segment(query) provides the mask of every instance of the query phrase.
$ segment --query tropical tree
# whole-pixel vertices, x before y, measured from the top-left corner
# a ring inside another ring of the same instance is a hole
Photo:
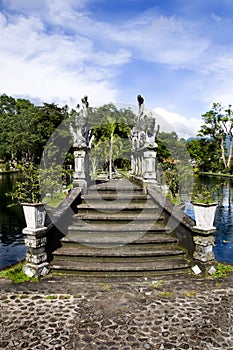
[[[108,104],[95,109],[90,110],[89,117],[90,127],[95,137],[94,142],[94,148],[101,159],[101,162],[107,161],[108,165],[109,177],[111,179],[114,162],[119,156],[124,157],[129,157],[130,148],[130,144],[129,137],[132,126],[135,121],[134,115],[131,110],[127,109],[118,109],[112,104]],[[91,156],[92,163],[96,165],[97,161],[92,152],[92,158]]]
[[[175,132],[168,133],[164,132],[160,132],[158,136],[156,141],[158,145],[157,152],[157,159],[160,165],[160,170],[158,173],[158,177],[161,184],[164,180],[167,185],[168,185],[170,193],[173,198],[182,197],[186,194],[188,195],[192,187],[193,170],[190,161],[190,157],[187,149],[185,140],[183,138],[179,139],[178,136]]]
[[[186,145],[191,158],[194,162],[195,167],[197,170],[206,171],[218,171],[223,169],[223,164],[221,161],[221,151],[219,143],[214,140],[215,139],[207,138],[199,138],[201,137],[194,139],[187,142]]]
[[[200,127],[199,136],[208,137],[216,143],[221,150],[221,158],[225,169],[229,171],[230,170],[232,154],[233,127],[233,112],[230,104],[228,107],[224,107],[221,103],[214,103],[211,110],[202,115],[202,119],[204,120],[205,124]],[[226,148],[226,143],[229,142],[228,151]]]
[[[68,113],[68,106],[61,107],[61,108],[54,104],[49,104],[45,103],[41,106],[36,106],[28,100],[24,99],[15,99],[4,94],[0,96],[0,157],[5,161],[11,161],[16,159],[20,162],[31,161],[35,163],[39,163],[44,148],[50,136],[63,120],[67,119]]]
[[[158,161],[166,167],[166,163],[171,164],[169,163],[180,162],[187,162],[188,160],[188,154],[185,140],[181,138],[180,140],[175,132],[168,133],[164,132],[159,132],[158,136],[156,141],[158,145],[157,152],[157,157]]]

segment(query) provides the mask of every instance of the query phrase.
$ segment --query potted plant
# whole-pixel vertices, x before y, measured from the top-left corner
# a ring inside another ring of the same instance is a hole
[[[29,228],[35,229],[44,227],[45,219],[46,216],[45,205],[41,200],[40,186],[39,177],[39,167],[30,162],[20,166],[22,177],[22,181],[17,181],[14,188],[12,192],[6,194],[11,197],[13,201],[16,201],[22,205],[25,218],[28,229]]]
[[[217,206],[217,202],[214,194],[218,191],[219,185],[216,186],[211,189],[206,186],[208,185],[200,184],[196,184],[193,189],[191,202],[193,205],[196,224],[194,227],[195,230],[202,231],[208,233],[216,230],[216,227],[212,224],[214,224],[215,215]]]

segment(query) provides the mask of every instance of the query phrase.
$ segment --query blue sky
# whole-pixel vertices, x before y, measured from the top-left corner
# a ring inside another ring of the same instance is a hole
[[[0,0],[0,92],[16,97],[28,98],[36,103],[53,102],[62,105],[67,104],[72,108],[86,93],[92,106],[110,102],[117,103],[136,104],[136,95],[143,94],[146,107],[154,110],[168,120],[172,124],[179,136],[189,137],[195,134],[201,123],[201,115],[210,109],[213,102],[232,103],[233,81],[233,0],[48,0]]]

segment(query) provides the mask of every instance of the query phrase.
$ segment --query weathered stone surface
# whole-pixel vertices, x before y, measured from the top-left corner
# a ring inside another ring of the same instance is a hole
[[[218,280],[197,278],[189,276],[162,277],[155,280],[147,278],[121,279],[93,279],[61,276],[53,277],[49,276],[37,283],[24,283],[16,285],[0,278],[0,335],[0,349],[66,349],[94,350],[107,349],[154,349],[207,349],[211,350],[220,349],[230,350],[233,346],[232,306],[233,296],[233,276]]]
[[[51,270],[62,270],[86,274],[97,271],[101,273],[114,272],[119,273],[137,273],[145,271],[156,273],[175,270],[182,272],[187,270],[191,265],[183,249],[177,246],[178,240],[171,235],[162,214],[162,209],[158,207],[150,197],[138,186],[125,179],[120,178],[92,186],[88,189],[88,193],[83,198],[83,203],[78,206],[78,213],[73,216],[72,224],[68,226],[67,235],[61,239],[62,246],[53,253],[53,260],[51,264]]]

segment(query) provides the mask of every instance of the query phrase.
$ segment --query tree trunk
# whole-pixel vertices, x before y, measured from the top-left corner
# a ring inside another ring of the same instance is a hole
[[[222,157],[225,169],[227,168],[227,166],[225,154],[224,140],[224,136],[222,134],[221,139],[221,145]]]
[[[232,137],[230,137],[230,142],[229,153],[228,157],[227,168],[229,169],[231,164],[232,150]]]
[[[91,164],[92,170],[91,168],[92,172],[92,176],[95,176],[97,171],[97,159],[95,158],[93,159],[91,159]]]
[[[113,150],[113,134],[112,132],[110,139],[110,147],[109,162],[109,178],[111,181],[112,177],[112,166]]]

